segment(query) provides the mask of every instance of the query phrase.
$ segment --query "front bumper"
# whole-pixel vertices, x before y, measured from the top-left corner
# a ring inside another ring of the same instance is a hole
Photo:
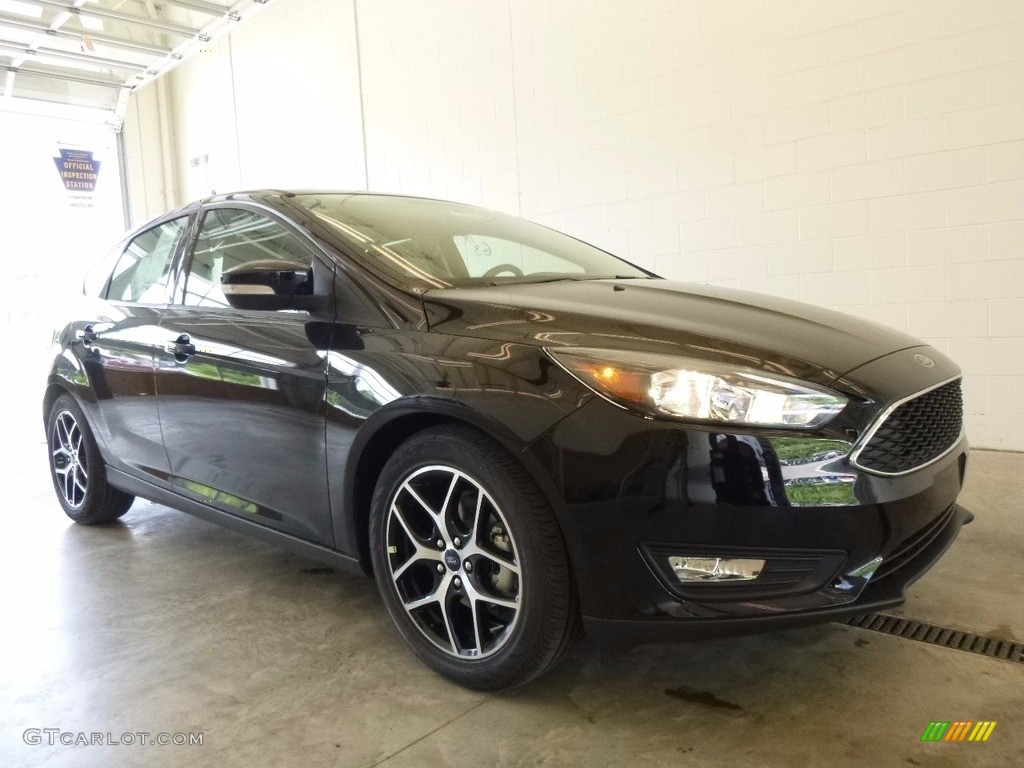
[[[963,439],[940,461],[901,477],[884,477],[859,470],[849,462],[850,445],[834,435],[795,435],[791,432],[740,434],[646,419],[595,398],[527,448],[535,465],[551,468],[588,632],[602,640],[635,643],[734,635],[824,622],[883,609],[903,602],[906,587],[933,565],[973,515],[956,505],[966,468],[967,444]],[[766,566],[756,581],[681,585],[666,563],[670,554],[765,558]]]
[[[584,616],[586,635],[601,645],[625,645],[719,638],[786,629],[845,619],[854,616],[877,612],[904,603],[906,587],[926,572],[942,555],[959,533],[960,528],[973,520],[973,513],[955,505],[940,517],[944,522],[926,542],[889,574],[868,582],[852,600],[818,608],[782,610],[777,612],[742,615],[706,617],[689,617],[682,621],[670,616],[657,616],[629,619],[610,619]]]

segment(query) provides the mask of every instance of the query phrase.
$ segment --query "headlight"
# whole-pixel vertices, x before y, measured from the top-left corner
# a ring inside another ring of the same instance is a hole
[[[780,427],[815,428],[829,421],[844,408],[848,399],[840,393],[778,374],[767,374],[757,370],[668,355],[574,348],[548,348],[547,353],[566,370],[600,395],[627,409],[638,409],[653,415],[666,415],[685,419]]]

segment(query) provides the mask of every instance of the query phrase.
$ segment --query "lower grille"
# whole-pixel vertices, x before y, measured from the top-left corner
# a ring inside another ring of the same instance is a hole
[[[864,469],[883,474],[901,474],[927,464],[941,456],[956,444],[962,432],[963,412],[961,381],[957,379],[905,401],[892,410],[871,433],[865,445],[855,453],[854,463]]]
[[[938,536],[954,516],[956,509],[955,503],[923,528],[899,544],[894,551],[883,560],[871,580],[872,585],[895,573],[906,565],[931,544],[934,539]]]

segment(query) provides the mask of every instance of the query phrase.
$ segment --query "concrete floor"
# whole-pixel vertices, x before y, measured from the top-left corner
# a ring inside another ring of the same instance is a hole
[[[610,656],[584,644],[550,675],[512,694],[482,695],[450,685],[420,665],[391,628],[372,581],[340,573],[326,573],[316,564],[158,505],[139,501],[121,524],[94,529],[70,524],[54,500],[34,407],[20,420],[27,432],[4,461],[4,534],[0,539],[3,618],[0,634],[0,766],[214,765],[219,766],[588,766],[916,766],[1024,766],[1024,666],[837,625],[739,639],[674,646],[649,646]],[[912,587],[905,616],[1024,642],[1024,533],[1019,521],[1024,490],[1024,455],[976,451],[962,501],[979,515],[937,567]],[[26,728],[58,728],[66,732],[203,732],[202,746],[29,746],[21,740]],[[930,720],[998,720],[988,743],[920,743],[919,738]]]

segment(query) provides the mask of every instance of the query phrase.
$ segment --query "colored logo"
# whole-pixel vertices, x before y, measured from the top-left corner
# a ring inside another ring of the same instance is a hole
[[[997,723],[996,721],[931,721],[919,739],[923,742],[933,742],[944,741],[961,742],[965,741],[974,742],[988,741]]]
[[[65,149],[59,149],[59,157],[53,158],[58,171],[67,191],[91,192],[95,191],[101,162],[93,158],[93,153],[88,151]]]

